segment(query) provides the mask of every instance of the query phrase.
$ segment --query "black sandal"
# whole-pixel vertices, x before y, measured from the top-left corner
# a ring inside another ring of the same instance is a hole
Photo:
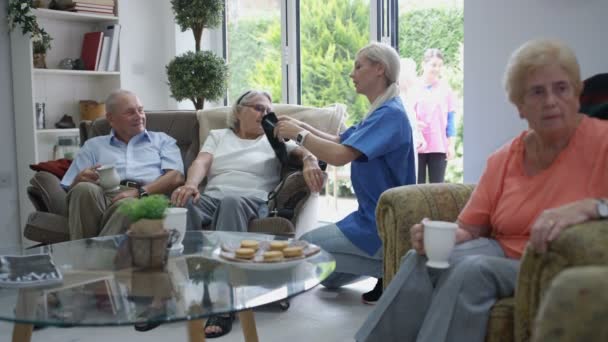
[[[134,327],[135,331],[143,332],[151,330],[157,327],[162,324],[162,321],[166,319],[166,314],[164,309],[158,308],[148,308],[141,313],[138,317],[142,321],[135,322]]]
[[[205,331],[206,338],[215,338],[223,336],[227,334],[231,331],[233,323],[235,319],[235,313],[231,313],[227,315],[218,315],[209,317],[206,322],[204,330],[208,327],[215,326],[220,328],[222,330],[219,332],[210,332],[208,333]]]

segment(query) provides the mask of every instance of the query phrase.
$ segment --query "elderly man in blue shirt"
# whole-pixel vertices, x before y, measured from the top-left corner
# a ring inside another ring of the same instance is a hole
[[[72,240],[97,236],[123,233],[129,224],[128,219],[116,210],[121,202],[151,194],[162,194],[169,193],[184,182],[182,157],[174,139],[163,132],[150,132],[145,129],[146,116],[139,98],[132,92],[125,90],[116,90],[110,94],[106,101],[106,118],[112,128],[109,135],[94,137],[85,142],[61,182],[62,186],[69,190],[67,198],[70,236]],[[98,184],[99,174],[95,171],[100,165],[114,165],[121,180],[121,187],[116,190],[104,191]]]

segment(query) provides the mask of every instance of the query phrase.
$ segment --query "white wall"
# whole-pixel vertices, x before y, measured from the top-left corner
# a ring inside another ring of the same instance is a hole
[[[120,0],[119,5],[120,24],[122,25],[120,40],[121,39],[120,61],[121,71],[121,87],[136,92],[147,110],[156,110],[175,109],[175,101],[170,100],[165,67],[175,55],[175,25],[170,3],[166,0]]]
[[[489,154],[527,127],[526,123],[520,119],[513,105],[508,102],[502,86],[502,74],[509,56],[513,50],[527,40],[538,37],[548,37],[561,39],[575,49],[581,65],[583,78],[602,72],[608,72],[608,56],[606,44],[608,0],[586,0],[582,1],[570,0],[512,0],[506,1],[490,0],[466,0],[464,6],[465,19],[464,24],[465,47],[464,52],[464,176],[465,182],[477,182]]]
[[[6,15],[7,0],[0,0],[0,120],[0,161],[0,176],[9,176],[9,182],[8,187],[0,187],[0,249],[20,244],[21,239],[18,224],[19,218],[17,194],[16,147],[14,129],[14,121],[13,98],[11,65],[10,42],[8,32],[8,27],[5,19]]]

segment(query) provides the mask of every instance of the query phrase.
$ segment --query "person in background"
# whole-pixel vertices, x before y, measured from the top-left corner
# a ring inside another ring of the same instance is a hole
[[[490,156],[485,169],[467,204],[458,217],[457,244],[450,258],[450,267],[444,270],[427,268],[424,247],[424,220],[410,229],[410,236],[413,248],[404,257],[399,270],[374,309],[355,336],[356,341],[413,341],[426,342],[457,341],[484,342],[491,308],[498,299],[513,296],[521,257],[528,244],[539,253],[545,253],[550,243],[558,238],[563,231],[576,224],[592,220],[608,218],[608,176],[608,140],[600,138],[608,136],[608,122],[585,116],[579,112],[582,85],[579,65],[573,51],[561,42],[541,39],[526,42],[513,53],[506,68],[504,83],[508,97],[528,124],[528,130],[523,132]]]
[[[400,96],[412,130],[413,144],[414,148],[417,150],[424,148],[426,144],[419,128],[415,112],[408,106],[413,102],[415,89],[414,88],[416,81],[416,62],[410,58],[400,58],[400,69],[399,86]],[[415,170],[418,171],[418,158],[415,158]]]
[[[337,136],[322,132],[309,125],[287,117],[280,117],[274,133],[280,139],[291,139],[308,150],[318,158],[330,164],[339,166],[351,163],[351,180],[358,202],[358,209],[337,223],[324,226],[306,233],[300,238],[320,246],[336,258],[336,270],[322,283],[326,288],[335,289],[366,277],[379,278],[374,290],[363,295],[363,302],[375,303],[382,293],[382,250],[375,219],[375,211],[378,200],[382,192],[393,187],[415,183],[414,152],[412,141],[412,131],[399,94],[398,81],[400,65],[399,57],[396,51],[388,45],[374,42],[360,49],[357,54],[353,70],[350,75],[355,86],[356,92],[367,97],[371,106],[361,121]]]
[[[174,139],[163,132],[146,131],[146,115],[138,97],[131,91],[119,89],[111,93],[106,100],[106,119],[112,128],[110,134],[89,139],[84,144],[61,181],[61,185],[69,191],[67,196],[70,239],[74,240],[102,235],[113,235],[125,232],[130,223],[125,215],[117,211],[121,202],[153,194],[164,194],[172,191],[184,181],[181,153]],[[102,165],[115,165],[122,184],[118,190],[104,191],[97,183],[100,177],[95,170]]]
[[[428,49],[424,54],[422,64],[423,72],[417,83],[412,105],[424,142],[418,149],[418,183],[426,183],[428,178],[429,183],[439,183],[444,181],[447,164],[447,160],[452,159],[455,155],[453,138],[456,134],[455,119],[455,108],[456,102],[454,94],[448,83],[441,79],[441,73],[444,62],[443,54],[437,49]]]

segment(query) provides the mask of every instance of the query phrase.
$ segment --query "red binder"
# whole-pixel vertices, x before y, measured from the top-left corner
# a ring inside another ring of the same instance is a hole
[[[84,34],[81,56],[82,61],[84,62],[85,70],[97,70],[98,65],[100,57],[103,39],[103,32],[89,32]]]

